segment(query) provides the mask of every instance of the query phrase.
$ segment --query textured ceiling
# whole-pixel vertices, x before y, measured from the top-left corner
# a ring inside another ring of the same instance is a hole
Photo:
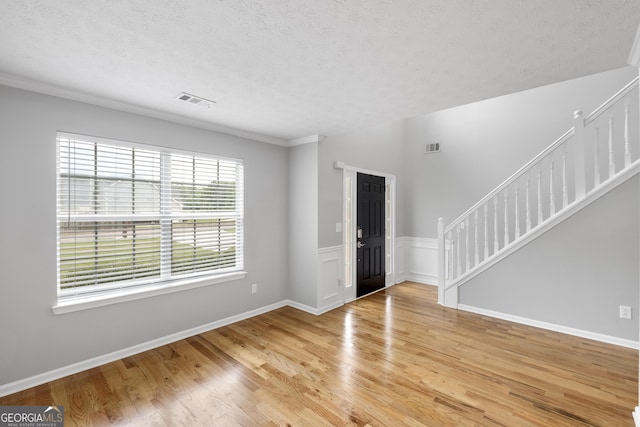
[[[259,139],[276,143],[316,134],[334,135],[369,126],[599,72],[625,66],[640,19],[639,0],[207,0],[58,0],[52,1],[0,0],[0,82],[33,81],[38,88],[53,87],[210,124],[262,135]],[[183,91],[217,101],[210,110],[177,101],[173,97]]]

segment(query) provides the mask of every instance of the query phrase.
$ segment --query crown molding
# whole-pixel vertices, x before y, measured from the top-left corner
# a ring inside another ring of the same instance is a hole
[[[10,86],[15,88],[90,104],[167,121],[208,130],[240,137],[260,142],[286,147],[289,142],[279,138],[220,125],[213,123],[164,112],[94,95],[71,89],[53,85],[19,76],[0,72],[0,85]]]
[[[627,62],[631,65],[635,67],[640,67],[640,25],[637,31]]]
[[[319,142],[323,141],[325,139],[325,135],[315,134],[299,138],[288,140],[287,145],[289,147],[291,147],[310,143]]]

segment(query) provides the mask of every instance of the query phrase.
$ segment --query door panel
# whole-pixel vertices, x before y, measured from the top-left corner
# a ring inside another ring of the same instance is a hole
[[[357,220],[358,233],[361,237],[357,239],[357,297],[382,289],[385,285],[385,211],[385,178],[381,177],[358,173],[357,180]]]

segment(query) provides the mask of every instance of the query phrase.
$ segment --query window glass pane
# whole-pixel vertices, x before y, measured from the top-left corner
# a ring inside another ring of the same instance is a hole
[[[60,285],[62,289],[73,287],[128,281],[159,276],[160,270],[160,227],[157,221],[144,222],[120,221],[118,222],[96,222],[64,223],[60,224]]]
[[[172,226],[172,271],[175,273],[194,272],[213,268],[218,269],[232,268],[236,266],[236,221],[232,219],[211,219],[202,220],[191,220],[173,221]]]
[[[59,200],[59,212],[63,214],[89,214],[94,213],[94,205],[93,201],[94,197],[95,180],[88,178],[69,177],[60,182],[58,198]]]
[[[242,270],[242,164],[238,161],[175,152],[96,138],[60,133],[58,137],[57,217],[58,221],[58,270],[60,291],[110,290],[150,283],[156,284],[193,275]]]
[[[237,164],[234,162],[210,159],[203,159],[176,155],[172,155],[171,162],[171,168],[172,194],[175,200],[180,206],[182,211],[205,211],[234,210],[236,205]]]

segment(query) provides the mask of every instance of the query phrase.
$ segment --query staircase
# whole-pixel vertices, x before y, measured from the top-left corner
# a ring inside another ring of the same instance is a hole
[[[628,84],[585,118],[580,110],[574,112],[574,126],[519,170],[447,226],[441,217],[438,222],[438,283],[439,287],[438,302],[449,307],[458,307],[458,287],[462,285],[633,176],[640,170],[638,77]]]

